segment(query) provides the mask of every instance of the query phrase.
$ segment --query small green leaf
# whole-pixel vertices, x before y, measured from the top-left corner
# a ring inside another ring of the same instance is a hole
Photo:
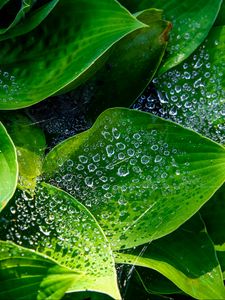
[[[87,77],[88,73],[96,71],[96,63],[111,46],[129,33],[137,29],[148,26],[140,22],[114,0],[76,0],[63,0],[58,3],[52,12],[38,27],[27,34],[13,39],[9,39],[0,43],[0,57],[5,57],[0,62],[0,78],[2,82],[0,86],[0,109],[13,109],[30,106],[61,90],[76,80],[76,85],[80,85],[82,76]],[[57,30],[54,29],[57,23]]]
[[[125,253],[115,253],[117,263],[126,263],[151,268],[161,273],[173,282],[182,290],[196,299],[225,299],[225,291],[221,271],[215,252],[213,245],[204,228],[204,224],[197,215],[171,234],[147,245],[145,249],[138,249]]]
[[[180,126],[150,114],[122,108],[116,108],[105,111],[97,120],[92,128],[65,141],[54,148],[47,156],[43,166],[44,175],[46,180],[70,193],[90,209],[102,227],[115,249],[126,248],[142,244],[170,233],[194,214],[211,196],[222,184],[225,179],[225,148],[207,139],[192,131],[185,129]]]
[[[26,33],[32,30],[42,22],[48,15],[53,9],[58,2],[60,0],[52,0],[35,9],[33,9],[27,13],[23,19],[12,28],[5,33],[0,35],[0,41],[10,38],[12,38]]]
[[[120,299],[119,293],[116,280],[116,274],[112,252],[106,239],[100,227],[96,221],[86,208],[67,193],[47,184],[42,184],[36,188],[36,195],[35,199],[31,197],[24,191],[17,190],[16,194],[9,204],[0,215],[1,227],[0,240],[10,240],[17,244],[34,250],[55,261],[55,263],[67,270],[59,272],[56,266],[53,274],[43,279],[40,285],[41,289],[40,293],[36,290],[37,299],[47,299],[47,292],[50,299],[59,299],[58,295],[67,283],[66,292],[92,290],[108,294],[116,299]],[[17,274],[19,270],[16,267],[12,277],[16,281]],[[3,279],[7,280],[7,274],[3,273]],[[20,293],[24,293],[23,286]],[[11,293],[10,288],[6,292]],[[30,274],[33,272],[31,267]],[[10,258],[8,264],[10,267]]]
[[[140,29],[128,35],[116,44],[111,55],[110,55],[103,68],[98,71],[93,79],[86,83],[85,87],[91,90],[90,106],[89,110],[92,118],[99,115],[103,111],[108,108],[114,106],[125,106],[129,107],[149,83],[152,79],[162,59],[167,43],[168,33],[171,28],[171,24],[163,20],[162,19],[162,11],[154,9],[149,9],[136,15],[137,19],[148,25],[150,27]]]
[[[21,188],[27,189],[32,191],[35,189],[36,181],[37,177],[41,174],[43,158],[44,158],[44,152],[46,147],[46,143],[44,134],[41,129],[34,124],[24,115],[19,113],[5,112],[1,112],[0,117],[8,131],[16,147],[19,166],[19,184]]]
[[[215,20],[219,11],[222,0],[182,0],[184,1],[176,0],[159,0],[161,1],[153,0],[142,0],[138,1],[134,0],[119,0],[122,4],[127,6],[132,11],[139,11],[150,7],[154,7],[159,9],[163,9],[166,19],[173,23],[173,29],[170,38],[170,42],[168,45],[168,54],[161,67],[159,73],[164,73],[169,69],[177,65],[189,56],[203,41],[205,39]]]
[[[213,27],[207,39],[188,59],[178,66],[164,74],[154,81],[158,90],[159,97],[162,107],[160,115],[184,126],[192,129],[222,144],[225,144],[225,76],[224,69],[225,65],[224,61],[225,55],[225,26],[223,27]]]
[[[18,168],[16,150],[14,145],[10,137],[1,122],[0,123],[0,211],[2,210],[13,195],[15,191],[17,183],[18,173]]]

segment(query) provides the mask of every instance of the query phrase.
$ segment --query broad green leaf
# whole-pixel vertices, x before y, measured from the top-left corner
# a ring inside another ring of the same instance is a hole
[[[118,105],[129,107],[132,103],[140,94],[149,83],[153,77],[162,59],[167,44],[168,34],[171,28],[171,24],[162,20],[162,11],[154,9],[149,9],[136,15],[137,19],[150,26],[149,27],[140,29],[128,35],[116,44],[111,55],[109,57],[104,66],[96,73],[95,77],[85,84],[85,87],[91,91],[90,106],[89,110],[92,117],[97,116],[107,108]]]
[[[64,280],[68,280],[67,292],[81,291],[90,290],[97,291],[111,295],[114,299],[120,299],[119,293],[116,281],[116,274],[111,250],[107,241],[101,229],[94,218],[85,207],[68,194],[56,188],[46,184],[41,184],[36,191],[36,198],[34,199],[24,192],[18,190],[14,197],[0,216],[1,224],[1,231],[0,236],[1,240],[10,240],[17,244],[34,250],[52,259],[60,266],[65,268],[69,271],[55,274],[42,280],[41,286],[52,294],[50,299],[55,299],[54,294],[57,290],[57,286],[63,288],[64,284]],[[46,299],[45,292],[36,298]],[[52,284],[50,292],[48,286]]]
[[[2,112],[0,115],[0,120],[2,120],[16,147],[19,166],[19,183],[20,187],[29,190],[33,191],[35,189],[36,181],[37,177],[41,174],[42,164],[44,156],[44,152],[46,147],[46,143],[44,134],[41,129],[31,122],[25,115],[18,113],[6,112]]]
[[[225,77],[224,70],[225,64],[224,60],[225,56],[225,26],[223,27],[214,27],[211,31],[205,42],[194,52],[192,56],[183,63],[154,80],[158,92],[161,108],[159,111],[160,116],[167,118],[186,127],[188,127],[220,143],[225,144]]]
[[[163,236],[173,231],[195,213],[225,181],[225,148],[207,139],[192,131],[185,129],[178,125],[147,113],[120,108],[106,110],[97,120],[91,129],[66,140],[54,148],[47,156],[43,166],[44,176],[46,180],[68,192],[90,209],[102,227],[115,249],[126,248],[145,243]]]
[[[150,7],[154,7],[159,9],[163,9],[166,19],[173,23],[173,29],[170,38],[170,42],[168,45],[168,54],[161,67],[159,73],[163,73],[169,69],[177,65],[189,56],[203,41],[206,37],[216,18],[219,11],[222,0],[182,0],[184,1],[177,0],[170,0],[172,1],[163,0],[159,1],[155,0],[120,0],[121,3],[126,6],[132,11],[139,11]]]
[[[58,2],[60,0],[51,0],[39,7],[30,11],[25,16],[18,24],[9,30],[4,34],[0,34],[0,41],[10,38],[12,38],[26,33],[32,30],[42,22],[48,15],[53,9]]]
[[[1,122],[0,123],[0,211],[2,210],[13,195],[15,191],[17,183],[18,173],[18,168],[16,150],[14,145],[10,137]]]
[[[63,0],[58,3],[52,12],[36,29],[25,35],[12,39],[0,42],[0,57],[4,57],[4,60],[0,61],[0,67],[1,73],[0,78],[2,82],[0,86],[0,109],[12,109],[24,107],[32,105],[61,90],[75,81],[78,86],[83,75],[87,75],[88,70],[92,72],[95,70],[95,63],[112,45],[132,31],[147,26],[140,22],[114,0],[79,0],[75,1],[71,0]],[[57,23],[57,31],[55,29]]]
[[[150,268],[159,272],[165,276],[178,286],[182,290],[196,299],[225,299],[225,289],[223,283],[222,274],[215,252],[213,245],[204,228],[204,225],[198,216],[193,218],[171,234],[149,244],[144,250],[139,248],[127,253],[115,253],[117,263],[127,263]]]
[[[214,243],[216,250],[223,251],[225,251],[225,234],[224,230],[225,226],[225,183],[213,196],[208,203],[205,204],[200,211],[202,217],[205,223],[208,232]]]
[[[15,1],[9,0],[11,1],[3,2],[4,6],[1,7],[0,12],[0,34],[3,34],[16,25],[25,15],[31,8],[35,0],[31,0]]]

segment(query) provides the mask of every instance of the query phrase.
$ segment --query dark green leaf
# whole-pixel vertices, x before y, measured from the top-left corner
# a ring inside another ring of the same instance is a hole
[[[222,184],[225,179],[225,148],[207,139],[192,131],[185,129],[180,126],[147,113],[120,108],[106,110],[97,120],[92,128],[65,141],[57,146],[48,154],[43,167],[45,179],[70,193],[87,206],[97,219],[111,241],[112,245],[115,249],[126,248],[142,244],[170,233],[194,214],[211,196]]]
[[[5,112],[0,113],[0,119],[2,120],[8,131],[16,147],[17,151],[18,160],[19,166],[19,181],[20,187],[30,190],[34,190],[36,183],[37,177],[41,174],[42,164],[46,143],[44,134],[41,129],[31,122],[25,115],[19,113]]]
[[[95,62],[116,42],[129,33],[137,29],[148,26],[138,21],[114,0],[76,0],[63,0],[58,3],[52,12],[36,29],[25,35],[12,39],[0,42],[0,57],[5,58],[0,61],[0,67],[1,73],[0,78],[2,82],[0,86],[0,109],[12,109],[24,107],[34,104],[59,91],[75,81],[78,86],[81,82],[82,76],[87,77],[87,70],[91,69],[92,74],[95,70]]]
[[[216,250],[223,251],[225,251],[225,230],[224,232],[225,224],[225,183],[213,196],[208,203],[204,205],[200,211],[201,214],[206,225],[207,230],[214,243]]]
[[[17,161],[16,150],[14,145],[6,130],[0,121],[0,211],[2,210],[13,195],[15,191],[17,183],[18,173],[18,166]]]
[[[150,26],[149,27],[137,30],[125,37],[115,45],[113,52],[102,69],[98,71],[94,78],[89,81],[85,86],[87,88],[91,91],[90,110],[91,117],[97,116],[107,108],[114,106],[125,106],[129,107],[132,103],[140,94],[152,79],[160,63],[167,44],[168,32],[171,28],[171,24],[162,20],[162,12],[155,9],[149,9],[136,15],[137,19]]]
[[[42,22],[48,15],[53,9],[58,2],[60,0],[52,0],[50,1],[38,8],[30,11],[26,15],[18,24],[9,30],[4,34],[0,35],[0,41],[10,38],[12,38],[26,33],[32,30]]]
[[[206,37],[216,18],[222,2],[222,0],[182,0],[184,1],[176,0],[163,0],[159,1],[155,0],[119,0],[122,4],[127,6],[132,11],[139,11],[151,7],[159,8],[164,10],[164,13],[167,20],[173,22],[173,29],[171,33],[171,38],[168,47],[168,55],[160,69],[160,73],[163,73],[181,62],[185,59],[201,44]]]
[[[107,241],[101,229],[94,218],[85,207],[68,194],[56,188],[46,184],[41,184],[36,191],[36,198],[34,199],[25,193],[18,190],[14,197],[9,204],[3,211],[0,216],[1,228],[0,236],[1,240],[11,240],[17,244],[34,250],[55,261],[60,267],[64,267],[67,271],[60,271],[56,268],[51,276],[47,276],[42,280],[41,285],[42,290],[39,292],[35,290],[38,299],[47,299],[47,292],[50,299],[59,299],[58,293],[62,294],[62,288],[64,293],[65,289],[69,292],[90,290],[97,291],[108,294],[116,299],[120,299],[119,293],[116,280],[116,274],[111,250]],[[16,275],[18,270],[15,266],[15,271],[12,276],[15,282],[19,283]],[[25,286],[21,285],[21,293],[24,293]],[[7,289],[7,293],[11,293],[12,286]],[[5,267],[10,266],[10,258]],[[7,274],[3,273],[3,280]],[[32,265],[30,272],[33,272]]]
[[[221,271],[215,252],[213,245],[204,228],[204,225],[197,215],[173,233],[165,237],[151,243],[144,248],[134,250],[126,253],[115,253],[117,263],[126,263],[151,268],[161,273],[177,285],[182,290],[186,293],[197,299],[225,299],[225,291]]]

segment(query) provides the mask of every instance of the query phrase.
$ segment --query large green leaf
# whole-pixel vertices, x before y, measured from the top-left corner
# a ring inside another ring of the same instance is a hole
[[[87,69],[95,70],[95,62],[116,42],[129,33],[139,28],[147,26],[137,20],[127,11],[114,0],[79,0],[75,1],[71,0],[62,0],[56,6],[49,16],[36,29],[25,35],[12,39],[0,42],[0,57],[5,58],[0,61],[1,74],[0,79],[2,80],[0,92],[0,109],[12,109],[29,106],[40,101],[57,92],[75,80],[77,85],[80,84],[81,76],[87,77]]]
[[[32,30],[37,26],[45,19],[55,6],[58,2],[60,0],[51,0],[39,7],[31,10],[26,14],[22,20],[9,30],[5,33],[0,35],[0,41],[10,38],[12,38],[26,33]]]
[[[116,44],[111,55],[110,55],[103,68],[102,68],[96,73],[95,77],[85,84],[85,88],[91,90],[90,105],[89,110],[91,117],[98,116],[101,112],[110,107],[119,105],[129,107],[132,103],[140,94],[152,79],[159,65],[164,54],[165,48],[167,44],[168,33],[171,28],[171,24],[163,20],[162,19],[162,11],[154,9],[149,9],[136,15],[137,19],[150,26],[149,27],[140,29],[128,35]]]
[[[18,168],[16,150],[14,145],[6,130],[0,121],[0,211],[3,209],[9,200],[13,195],[15,191],[17,183],[18,173]]]
[[[45,179],[70,193],[87,206],[97,219],[111,241],[112,245],[116,249],[138,245],[163,236],[174,230],[194,214],[211,196],[221,185],[225,179],[225,148],[207,139],[192,131],[185,129],[180,126],[150,114],[122,108],[116,108],[105,111],[97,120],[92,128],[65,141],[57,146],[48,154],[43,166]]]
[[[168,55],[160,69],[160,73],[163,73],[181,62],[185,59],[201,44],[206,37],[217,16],[222,0],[182,0],[184,1],[176,0],[169,0],[171,1],[163,0],[159,1],[155,0],[119,0],[122,4],[127,6],[132,11],[136,11],[143,10],[150,7],[155,7],[161,9],[163,9],[167,20],[171,21],[173,24],[173,29],[171,33],[171,38],[168,47]]]
[[[110,295],[116,299],[120,298],[116,280],[116,274],[111,250],[107,241],[101,229],[94,218],[85,207],[68,194],[56,188],[46,184],[41,184],[36,191],[36,199],[31,198],[24,192],[18,190],[14,197],[9,204],[3,211],[0,216],[1,226],[0,240],[11,240],[17,244],[34,250],[54,260],[58,265],[67,269],[67,272],[62,271],[45,278],[42,280],[41,287],[45,290],[40,294],[36,291],[37,298],[46,299],[46,292],[50,292],[51,296],[49,299],[54,299],[54,293],[57,292],[58,287],[63,288],[65,281],[69,281],[66,288],[69,292],[90,290],[102,292]],[[18,269],[14,266],[13,280],[19,284],[17,280]],[[7,279],[7,274],[3,273],[3,278]],[[10,295],[11,290],[7,288],[7,292]],[[10,267],[10,259],[6,266]],[[20,293],[24,292],[22,285]],[[32,263],[30,270],[32,275]],[[52,285],[49,290],[48,285]]]
[[[204,228],[204,225],[197,215],[173,233],[149,244],[144,250],[138,248],[127,253],[115,253],[116,258],[116,262],[132,264],[153,269],[161,273],[172,281],[182,290],[196,299],[225,299],[225,289],[223,283],[222,274],[215,252],[213,245]]]
[[[36,178],[41,174],[42,164],[46,143],[44,134],[41,129],[31,122],[25,115],[18,113],[6,112],[2,112],[0,115],[0,120],[2,120],[16,147],[19,166],[19,181],[20,187],[30,190],[34,190],[36,183]]]
[[[225,144],[225,78],[224,69],[225,65],[224,61],[225,55],[225,26],[223,27],[214,27],[211,31],[205,42],[194,52],[192,56],[183,63],[168,72],[164,74],[154,81],[158,90],[160,102],[162,107],[160,111],[160,115],[171,120],[190,128],[220,143]]]

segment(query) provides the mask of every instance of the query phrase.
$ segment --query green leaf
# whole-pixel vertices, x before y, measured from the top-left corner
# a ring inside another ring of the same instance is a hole
[[[96,73],[95,77],[85,84],[85,87],[91,91],[90,107],[89,110],[92,118],[98,115],[107,108],[118,105],[129,107],[132,103],[140,94],[152,79],[162,59],[167,43],[168,33],[171,28],[171,24],[162,20],[162,11],[154,9],[149,9],[136,15],[137,19],[150,26],[149,27],[140,29],[128,35],[116,44],[111,55],[110,55],[103,68],[102,68]]]
[[[177,288],[177,286],[173,284],[173,283],[160,273],[152,269],[145,268],[136,266],[135,269],[135,274],[136,280],[140,282],[140,283],[146,291],[150,294],[163,294],[161,295],[170,294],[177,294],[181,293],[181,290]],[[145,245],[144,248],[145,250]]]
[[[4,6],[1,7],[0,14],[0,34],[4,34],[9,30],[15,26],[25,15],[31,8],[32,4],[33,4],[34,0],[13,1],[11,0],[9,1],[3,1]]]
[[[12,109],[30,106],[61,90],[76,80],[76,85],[80,85],[82,76],[87,77],[88,72],[94,72],[96,66],[95,62],[115,43],[129,33],[137,29],[147,26],[137,20],[127,11],[114,0],[79,0],[75,1],[71,0],[63,0],[58,3],[50,15],[34,30],[23,36],[0,42],[0,57],[5,57],[0,63],[1,74],[0,78],[2,81],[0,92],[0,109]],[[54,29],[57,23],[57,30]]]
[[[225,25],[225,2],[223,1],[218,15],[214,25],[217,26],[221,26]]]
[[[225,251],[225,234],[224,230],[225,226],[225,217],[224,219],[225,213],[225,183],[213,196],[208,203],[205,204],[200,211],[201,214],[206,226],[208,232],[215,245],[215,249],[221,251]]]
[[[214,27],[211,31],[207,39],[186,61],[175,68],[164,74],[154,81],[158,90],[159,97],[162,107],[160,111],[160,115],[184,126],[192,129],[220,143],[225,144],[225,78],[224,69],[225,65],[224,61],[225,57],[225,26],[223,27]]]
[[[0,123],[0,211],[2,210],[13,195],[15,191],[17,183],[18,173],[18,168],[16,150],[14,145],[10,137],[1,122]]]
[[[90,209],[102,227],[115,249],[126,248],[142,244],[170,233],[194,214],[211,196],[222,184],[225,179],[225,148],[207,139],[192,131],[185,129],[180,126],[150,114],[122,108],[116,108],[105,111],[97,120],[91,129],[68,139],[54,148],[47,156],[43,166],[44,175],[46,180],[70,193]]]
[[[174,0],[169,1],[165,0],[158,1],[156,0],[143,0],[139,1],[135,0],[132,1],[128,0],[119,0],[122,4],[127,6],[132,11],[139,11],[151,7],[155,7],[164,10],[165,18],[173,23],[173,29],[171,33],[170,42],[168,45],[168,54],[161,67],[159,73],[164,73],[169,69],[177,65],[189,56],[203,41],[206,37],[216,18],[222,2],[221,0],[182,0],[184,1]]]
[[[0,112],[0,119],[2,120],[16,147],[19,166],[19,183],[20,187],[32,191],[35,189],[36,181],[37,177],[41,174],[42,166],[46,144],[45,138],[44,134],[41,129],[34,124],[24,115],[18,112],[14,113],[10,112]]]
[[[34,199],[24,192],[18,190],[14,198],[2,213],[0,217],[1,223],[1,240],[10,240],[17,244],[34,250],[55,261],[59,266],[67,269],[67,272],[56,270],[50,277],[48,276],[42,280],[41,285],[43,291],[39,292],[36,291],[37,299],[46,299],[49,292],[49,299],[60,299],[53,294],[59,292],[67,284],[66,288],[67,292],[91,290],[108,294],[116,299],[120,299],[119,293],[116,280],[116,274],[111,250],[107,241],[100,227],[96,221],[86,208],[72,197],[66,193],[54,187],[43,183],[36,189],[36,198]],[[16,275],[18,270],[15,268],[13,275],[15,282],[17,277]],[[7,279],[7,273],[2,277]],[[32,267],[30,271],[32,274]]]
[[[137,249],[133,250],[133,253],[115,253],[117,263],[126,263],[151,268],[161,273],[173,282],[182,290],[196,299],[225,299],[225,289],[223,283],[222,274],[215,252],[213,245],[204,228],[204,225],[197,215],[173,233],[154,242],[146,246],[146,249]]]
[[[30,10],[20,22],[18,23],[12,28],[5,33],[0,35],[0,41],[10,38],[12,38],[26,33],[32,30],[42,22],[48,15],[53,9],[58,2],[60,0],[52,0],[35,9]]]

